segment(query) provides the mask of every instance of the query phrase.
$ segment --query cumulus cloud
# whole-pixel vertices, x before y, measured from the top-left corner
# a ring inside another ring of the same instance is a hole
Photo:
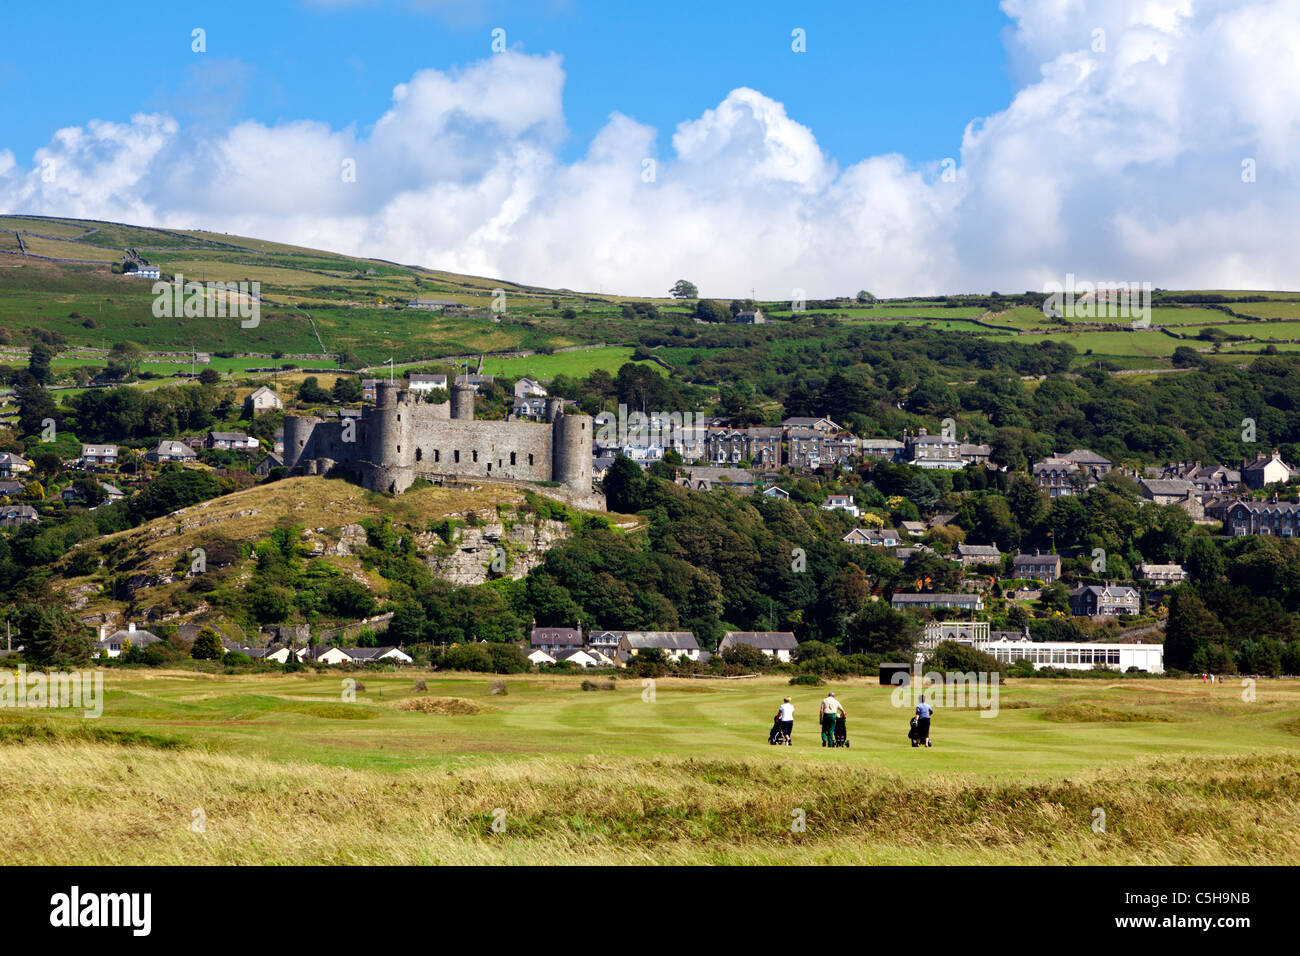
[[[880,295],[1036,289],[1068,272],[1096,281],[1146,280],[1165,287],[1287,287],[1300,264],[1290,233],[1300,202],[1296,187],[1300,110],[1300,0],[1006,0],[1008,59],[1023,81],[1006,109],[968,124],[956,166],[934,157],[873,156],[841,168],[822,151],[812,130],[759,90],[738,88],[698,117],[684,118],[664,143],[662,132],[615,112],[575,162],[558,158],[565,131],[562,57],[504,53],[455,71],[422,70],[395,89],[388,108],[363,130],[302,121],[185,128],[165,114],[139,114],[123,125],[95,121],[58,131],[25,167],[0,150],[0,207],[21,211],[207,228],[545,285],[657,295],[685,275],[707,295],[826,296],[868,288]]]

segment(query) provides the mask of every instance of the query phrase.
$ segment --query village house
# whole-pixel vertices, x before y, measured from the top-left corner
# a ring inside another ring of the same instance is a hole
[[[268,411],[285,408],[283,401],[274,390],[265,386],[256,389],[245,398],[244,407],[245,413],[251,417]]]
[[[675,662],[684,658],[697,661],[700,657],[700,649],[693,632],[641,631],[629,631],[624,633],[617,648],[618,660],[623,665],[642,651],[656,648],[662,650],[667,658]]]
[[[100,626],[98,638],[96,642],[96,656],[111,658],[121,657],[128,643],[132,647],[141,648],[163,640],[159,636],[149,631],[137,628],[134,623],[129,623],[126,629],[111,630],[112,625],[106,624]]]
[[[857,518],[860,514],[860,509],[854,499],[853,495],[845,494],[833,494],[828,496],[826,500],[820,507],[825,511],[842,510]]]
[[[793,429],[803,429],[812,430],[824,434],[831,434],[841,430],[840,426],[828,417],[794,416],[787,418],[781,423],[781,427],[788,430]]]
[[[1145,499],[1159,505],[1176,505],[1184,510],[1195,520],[1204,517],[1204,509],[1198,489],[1191,481],[1183,479],[1148,479],[1139,480],[1139,486]]]
[[[1087,479],[1088,488],[1094,485],[1112,469],[1112,463],[1101,455],[1086,449],[1075,449],[1060,457],[1072,463],[1083,472]]]
[[[792,632],[759,632],[727,631],[718,646],[718,653],[722,654],[732,647],[743,644],[753,647],[768,657],[774,658],[783,663],[789,663],[797,649],[798,644]]]
[[[903,442],[892,439],[869,438],[871,439],[858,439],[858,448],[862,456],[899,463],[903,458],[906,447]]]
[[[556,663],[568,663],[576,665],[584,669],[595,667],[607,666],[596,655],[582,648],[577,648],[561,654],[557,659]]]
[[[735,322],[739,324],[763,324],[767,321],[761,310],[757,308],[753,310],[745,310],[738,312],[735,318]]]
[[[454,383],[458,385],[466,385],[476,392],[483,385],[495,384],[495,375],[478,373],[463,373],[456,376]]]
[[[406,308],[411,309],[434,311],[439,311],[449,307],[453,307],[459,304],[455,300],[451,300],[424,298],[416,298],[408,301]]]
[[[204,442],[204,448],[220,450],[238,450],[245,451],[259,448],[260,444],[257,439],[240,432],[228,432],[210,431]]]
[[[157,463],[170,462],[191,462],[196,461],[198,456],[192,448],[184,442],[175,440],[161,440],[155,448],[145,454],[146,460]]]
[[[256,467],[255,472],[259,477],[266,477],[274,469],[284,467],[283,459],[279,454],[271,453],[267,453],[261,460]]]
[[[845,543],[878,547],[897,547],[900,543],[900,538],[898,532],[892,529],[874,529],[854,528],[840,539]]]
[[[752,494],[755,489],[756,477],[754,473],[747,470],[705,466],[693,466],[682,469],[686,474],[676,480],[679,485],[695,490],[729,489],[738,495],[745,496]]]
[[[541,649],[554,656],[582,647],[584,643],[581,628],[550,628],[533,626],[530,635],[530,648],[535,649]]]
[[[1000,564],[1003,556],[999,549],[994,545],[981,545],[961,543],[956,546],[956,558],[963,566],[992,565]]]
[[[959,445],[958,453],[963,463],[967,465],[989,465],[992,449],[991,445],[964,442]]]
[[[25,458],[11,453],[0,453],[0,477],[8,478],[31,471],[31,466]]]
[[[546,418],[548,401],[545,397],[516,397],[513,404],[513,413],[516,418],[542,421]]]
[[[447,389],[448,377],[444,374],[410,374],[407,379],[407,390],[414,393],[427,393],[437,389]]]
[[[1052,583],[1060,577],[1063,562],[1058,554],[1045,554],[1036,552],[1033,554],[1019,553],[1014,556],[1012,576],[1016,578],[1036,579],[1048,583]]]
[[[1141,604],[1139,592],[1134,588],[1128,586],[1108,585],[1103,586],[1092,585],[1082,587],[1070,594],[1071,612],[1077,616],[1117,616],[1139,614]]]
[[[85,504],[88,496],[76,485],[71,485],[61,491],[60,496],[65,503]],[[125,499],[125,493],[114,485],[107,483],[100,483],[104,503],[112,503]]]
[[[708,460],[718,465],[739,463],[747,460],[761,466],[775,468],[781,464],[781,428],[755,428],[738,429],[725,427],[709,429],[705,438],[706,455]]]
[[[1271,456],[1267,457],[1261,451],[1253,462],[1243,464],[1241,471],[1242,480],[1250,489],[1261,489],[1270,484],[1286,483],[1296,476],[1296,472],[1281,460],[1279,450],[1273,449]]]
[[[35,508],[24,504],[5,504],[0,506],[0,527],[8,528],[19,527],[40,522],[40,518]]]
[[[340,649],[350,656],[354,663],[374,663],[407,664],[413,663],[412,657],[396,646],[378,646],[374,647],[350,647]]]
[[[1156,585],[1161,586],[1180,583],[1187,580],[1188,574],[1184,566],[1177,564],[1157,564],[1143,563],[1138,565],[1137,576]]]
[[[782,500],[789,500],[790,496],[788,492],[778,486],[774,485],[765,489],[761,494],[764,497]]]
[[[1146,474],[1148,478],[1168,480],[1182,480],[1190,482],[1203,499],[1207,496],[1226,493],[1242,483],[1241,471],[1221,465],[1204,466],[1198,461],[1172,462],[1161,467],[1154,467],[1147,469]]]
[[[1065,458],[1049,457],[1033,464],[1031,474],[1038,485],[1052,498],[1074,495],[1076,481],[1081,485],[1086,481],[1078,466]]]
[[[960,443],[954,438],[944,435],[929,435],[924,427],[917,434],[905,437],[905,456],[909,463],[915,467],[932,470],[960,470],[964,465],[960,452]]]
[[[101,467],[115,467],[118,461],[118,445],[82,445],[79,463],[82,467],[88,468]]]
[[[514,394],[516,398],[521,398],[538,397],[543,398],[547,397],[548,393],[545,387],[539,382],[531,378],[525,377],[517,380],[514,387]]]
[[[590,634],[588,640],[588,648],[609,657],[616,654],[619,642],[626,632],[619,630],[611,630],[597,631],[593,630]]]

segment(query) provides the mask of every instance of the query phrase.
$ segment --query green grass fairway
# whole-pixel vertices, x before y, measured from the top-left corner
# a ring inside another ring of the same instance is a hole
[[[0,709],[0,833],[23,838],[24,861],[48,863],[775,862],[1300,863],[1300,682],[1260,681],[1255,702],[1243,703],[1241,684],[1128,680],[1017,680],[1002,686],[997,716],[941,706],[934,717],[934,749],[911,749],[904,738],[909,710],[893,706],[891,690],[862,679],[832,685],[849,715],[850,750],[820,748],[814,714],[824,688],[789,688],[783,680],[660,679],[651,697],[638,680],[616,679],[614,690],[581,690],[582,677],[535,675],[505,677],[508,693],[493,695],[494,676],[415,673],[216,676],[205,673],[109,670],[103,716],[96,720],[66,711]],[[796,705],[795,746],[775,748],[765,742],[775,708],[787,692]],[[353,703],[342,700],[342,680],[349,676],[364,682]],[[1107,811],[1107,832],[1094,833],[1091,825],[1097,807]],[[208,821],[202,835],[189,828],[196,808]]]

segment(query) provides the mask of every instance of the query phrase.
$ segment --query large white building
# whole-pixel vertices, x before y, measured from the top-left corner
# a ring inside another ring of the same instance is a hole
[[[1163,644],[1133,644],[1038,642],[1018,640],[998,640],[976,646],[999,661],[1009,663],[1024,660],[1034,664],[1035,668],[1048,667],[1070,669],[1089,670],[1099,665],[1122,672],[1134,666],[1143,671],[1159,674],[1163,672]]]
[[[1150,673],[1163,673],[1163,644],[1122,644],[1091,642],[1070,643],[1062,642],[1036,642],[1029,639],[1024,632],[991,631],[988,622],[972,621],[949,621],[927,623],[920,647],[930,650],[943,641],[953,641],[973,647],[1005,663],[1027,660],[1035,666],[1085,670],[1101,665],[1111,670],[1124,671],[1133,666]]]

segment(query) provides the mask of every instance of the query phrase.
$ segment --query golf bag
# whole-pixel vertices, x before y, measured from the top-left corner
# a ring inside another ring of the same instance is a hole
[[[920,746],[920,739],[918,735],[918,721],[917,717],[913,716],[910,721],[909,725],[908,738],[914,748]]]
[[[845,716],[841,712],[838,716],[836,723],[834,737],[834,747],[849,747],[849,742],[847,736]]]
[[[782,745],[787,743],[788,739],[782,728],[780,719],[778,715],[774,722],[769,734],[769,745]]]

